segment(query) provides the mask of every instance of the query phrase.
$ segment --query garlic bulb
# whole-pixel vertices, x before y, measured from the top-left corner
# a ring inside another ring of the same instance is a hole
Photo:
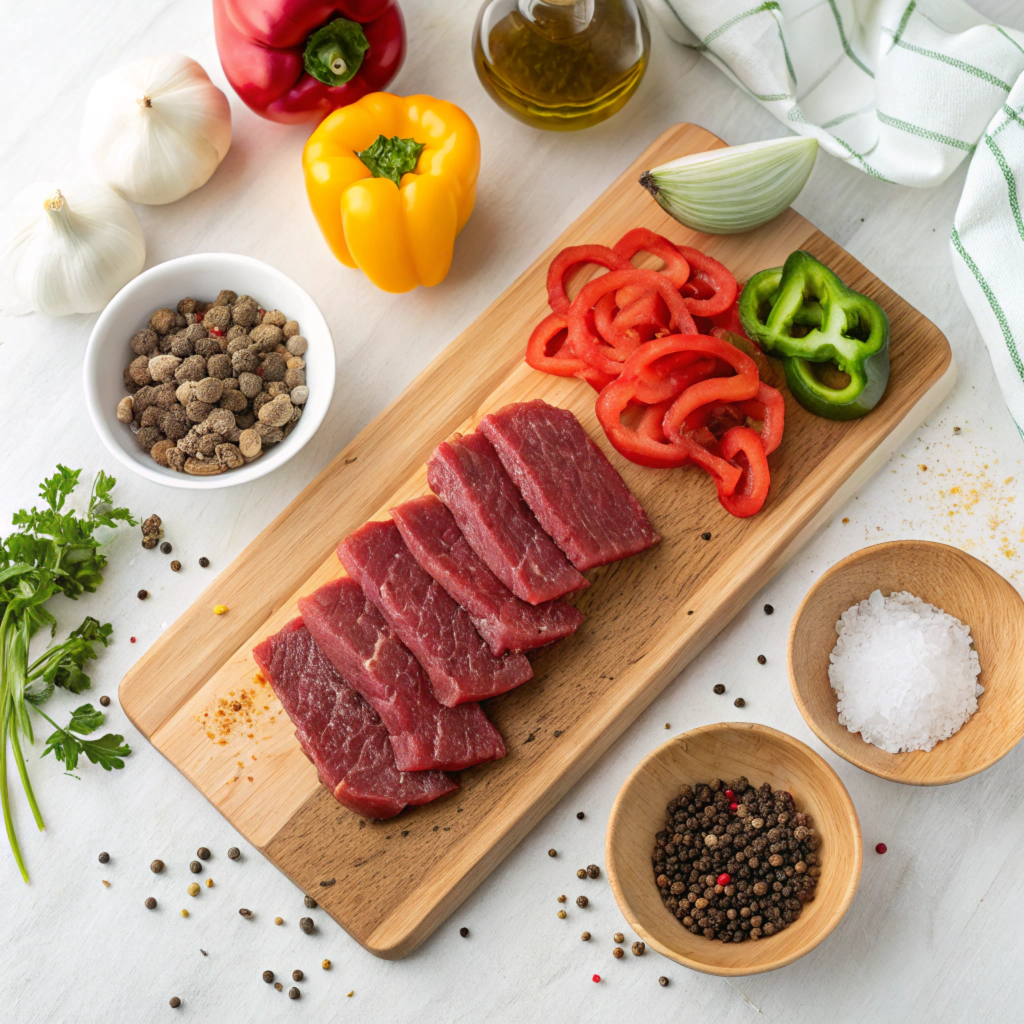
[[[129,200],[146,204],[163,204],[176,201],[201,186],[211,177],[231,145],[231,113],[226,95],[212,83],[202,66],[188,57],[172,54],[139,60],[99,79],[92,87],[86,105],[81,140],[82,154],[95,177]]]
[[[140,225],[130,205],[104,185],[88,182],[71,182],[59,188],[53,183],[36,183],[18,193],[0,217],[0,310],[10,313],[42,312],[54,316],[100,311],[117,291],[140,272],[145,260],[145,243]]]

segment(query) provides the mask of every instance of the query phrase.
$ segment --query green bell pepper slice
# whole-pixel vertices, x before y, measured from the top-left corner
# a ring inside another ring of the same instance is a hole
[[[794,397],[814,414],[833,419],[851,419],[865,414],[878,404],[887,386],[889,371],[889,322],[886,314],[876,302],[846,286],[830,268],[800,249],[789,256],[783,267],[761,271],[749,280],[739,299],[739,315],[745,332],[771,354],[783,358],[787,380]],[[815,373],[811,363],[832,363],[850,380],[839,388],[829,386]]]

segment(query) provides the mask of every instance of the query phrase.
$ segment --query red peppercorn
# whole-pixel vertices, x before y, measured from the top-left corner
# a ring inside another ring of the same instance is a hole
[[[202,321],[205,315],[205,313],[201,311],[197,311],[195,314],[197,323]]]
[[[258,307],[258,312],[261,317],[265,315],[266,311],[265,309],[259,308]]]
[[[724,794],[727,799],[731,801],[735,801],[735,793],[731,789],[727,789]]]
[[[731,813],[735,813],[738,809],[738,805],[735,801],[729,804],[729,809]]]
[[[218,328],[214,327],[209,329],[209,335],[213,337],[224,337],[225,332]]]
[[[723,873],[718,876],[717,880],[717,884],[722,886],[726,886],[730,884],[731,880],[731,876],[727,873]]]
[[[264,370],[263,366],[259,366],[254,372],[261,378],[265,377],[264,376]]]
[[[877,854],[885,854],[887,851],[887,847],[885,843],[878,843],[875,848]]]
[[[135,642],[136,644],[136,637],[132,636],[131,638],[130,636],[130,642],[134,644]]]
[[[592,981],[598,984],[601,980],[601,976],[598,974],[594,974],[592,977]]]

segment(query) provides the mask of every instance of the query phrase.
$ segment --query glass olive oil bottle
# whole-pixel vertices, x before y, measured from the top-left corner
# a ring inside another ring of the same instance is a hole
[[[636,90],[647,68],[651,40],[639,0],[486,0],[477,20],[473,43],[475,67],[482,84],[495,101],[515,117],[535,127],[552,130],[573,130],[592,126],[616,113]]]

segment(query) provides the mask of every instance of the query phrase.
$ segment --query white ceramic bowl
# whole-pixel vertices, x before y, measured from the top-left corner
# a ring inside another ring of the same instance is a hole
[[[308,293],[279,270],[250,257],[229,253],[203,253],[178,258],[155,266],[128,283],[107,305],[92,331],[85,356],[84,379],[86,403],[93,422],[106,448],[123,464],[148,479],[167,486],[196,489],[220,488],[246,483],[273,471],[297,453],[317,431],[330,405],[335,382],[335,355],[332,335],[323,314]],[[309,345],[306,355],[309,396],[302,417],[288,437],[250,464],[212,477],[195,477],[160,466],[138,446],[130,427],[116,420],[116,406],[125,393],[122,371],[135,356],[129,342],[135,332],[147,326],[149,315],[160,307],[174,307],[183,296],[210,301],[223,288],[252,296],[267,309],[278,309],[297,321]]]

